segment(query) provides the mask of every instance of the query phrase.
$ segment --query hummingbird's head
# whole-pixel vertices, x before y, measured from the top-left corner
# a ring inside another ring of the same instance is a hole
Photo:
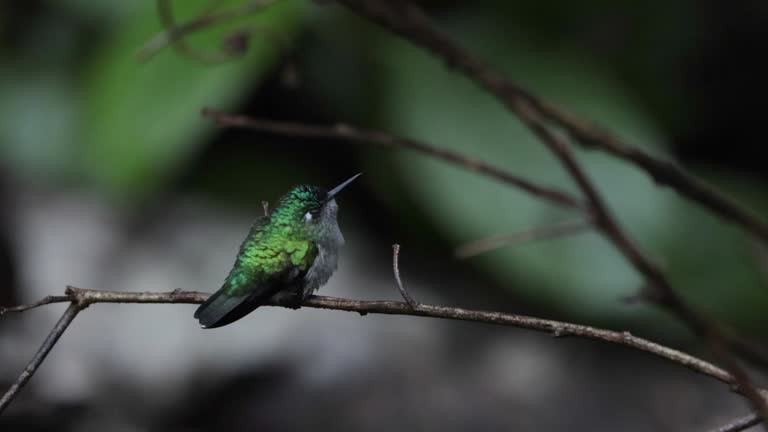
[[[285,220],[292,225],[301,224],[308,228],[309,232],[321,231],[335,224],[338,208],[335,198],[338,193],[361,174],[357,174],[336,187],[329,191],[321,187],[306,185],[297,186],[280,199],[279,204],[274,213],[274,217]]]

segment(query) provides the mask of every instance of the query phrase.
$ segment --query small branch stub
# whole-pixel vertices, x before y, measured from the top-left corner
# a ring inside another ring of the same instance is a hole
[[[261,202],[263,210],[263,211],[265,217],[269,216],[269,202],[265,200]]]
[[[399,290],[402,296],[408,305],[413,309],[418,309],[419,303],[414,300],[407,291],[402,283],[399,270],[399,258],[400,244],[392,244],[393,252],[393,271],[396,283]]]

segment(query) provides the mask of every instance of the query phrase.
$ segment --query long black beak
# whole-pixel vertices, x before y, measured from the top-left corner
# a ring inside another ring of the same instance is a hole
[[[343,189],[347,186],[358,177],[363,173],[358,173],[334,188],[330,191],[329,191],[327,195],[327,199],[328,201],[332,199]]]

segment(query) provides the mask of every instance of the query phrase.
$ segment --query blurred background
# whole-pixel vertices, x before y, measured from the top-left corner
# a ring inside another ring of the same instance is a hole
[[[399,299],[391,272],[391,243],[401,243],[401,273],[409,290],[419,301],[514,312],[632,331],[707,358],[707,352],[678,321],[652,306],[624,301],[643,285],[640,276],[601,238],[592,232],[496,250],[468,259],[455,258],[454,248],[479,238],[578,220],[578,216],[488,179],[414,153],[338,142],[279,137],[244,130],[220,129],[199,115],[205,106],[258,117],[321,124],[341,121],[421,139],[494,163],[537,181],[578,193],[550,154],[496,101],[428,55],[329,2],[282,0],[260,10],[191,34],[176,49],[163,45],[161,14],[153,1],[35,0],[0,4],[0,306],[62,293],[66,285],[124,291],[214,290],[219,287],[264,199],[273,202],[295,184],[334,185],[360,171],[365,174],[340,197],[340,224],[347,240],[338,272],[319,293],[362,299]],[[672,431],[707,430],[748,412],[748,403],[717,382],[638,352],[584,340],[552,338],[523,330],[418,318],[265,308],[222,330],[202,331],[192,317],[193,305],[99,305],[80,315],[0,422],[3,431],[398,430]],[[562,107],[606,126],[653,155],[676,161],[764,217],[768,217],[764,115],[768,5],[763,1],[610,2],[500,1],[432,1],[422,2],[441,27],[508,76]],[[656,185],[640,171],[599,153],[581,151],[577,154],[626,228],[666,271],[676,288],[694,307],[741,335],[766,346],[768,326],[768,251],[740,230]],[[65,307],[54,305],[0,319],[0,383],[4,391],[26,365]],[[189,0],[171,3],[177,22],[250,4],[244,1]]]

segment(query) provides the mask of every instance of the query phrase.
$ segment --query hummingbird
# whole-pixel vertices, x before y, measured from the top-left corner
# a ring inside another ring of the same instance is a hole
[[[297,308],[321,286],[327,282],[337,267],[339,249],[345,242],[337,221],[338,208],[335,197],[362,173],[358,173],[329,191],[320,187],[307,185],[297,186],[282,197],[272,212],[256,219],[241,246],[232,269],[220,289],[211,295],[195,312],[194,316],[205,329],[220,327],[236,321],[270,300],[292,307]]]

